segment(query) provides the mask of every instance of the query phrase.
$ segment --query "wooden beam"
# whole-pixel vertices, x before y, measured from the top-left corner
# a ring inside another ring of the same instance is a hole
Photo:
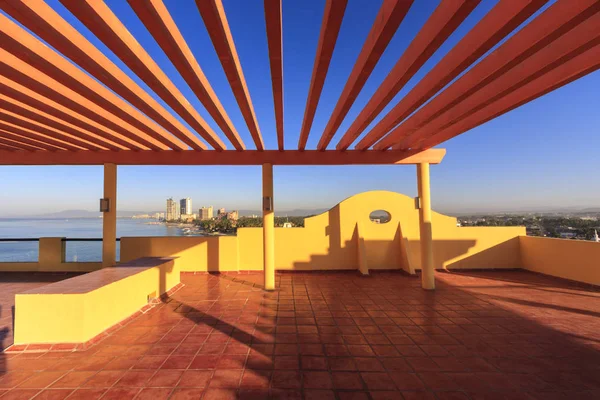
[[[22,150],[15,146],[13,146],[6,144],[0,144],[0,150],[3,150],[7,152],[7,154],[12,151],[18,150]]]
[[[0,136],[6,139],[9,139],[15,141],[33,146],[37,148],[37,150],[48,150],[52,151],[61,150],[67,150],[66,148],[57,146],[46,142],[30,138],[20,135],[14,133],[0,128]]]
[[[36,151],[43,150],[43,147],[31,145],[21,140],[13,140],[9,138],[5,137],[2,130],[0,130],[0,144],[22,150],[31,151]]]
[[[521,87],[520,88],[490,104],[457,123],[452,125],[421,143],[420,147],[425,149],[432,147],[504,114],[582,77],[600,69],[600,43],[594,47]]]
[[[410,8],[414,0],[384,0],[353,68],[323,133],[317,147],[318,150],[325,150],[340,126],[371,74]]]
[[[244,150],[245,146],[236,129],[197,61],[167,9],[162,0],[141,1],[137,0],[128,0],[129,4],[167,56],[214,120],[232,144],[236,150]]]
[[[59,54],[5,17],[0,15],[0,30],[7,33],[10,38],[1,38],[2,45],[8,50],[7,46],[27,57],[25,61],[86,98],[125,121],[150,138],[154,138],[170,148],[183,150],[189,147],[177,137],[196,136],[122,71],[57,13],[43,1],[29,0],[12,1],[8,0],[1,0],[2,9],[93,76],[112,90],[110,90],[72,64]],[[193,148],[207,148],[203,143]],[[145,145],[151,142],[147,139]]]
[[[496,6],[478,22],[448,54],[394,107],[377,124],[354,148],[364,150],[370,147],[422,105],[484,54],[542,7],[549,0],[529,0],[525,1],[501,0]]]
[[[12,81],[29,89],[30,93],[39,94],[60,104],[66,109],[73,110],[134,140],[154,150],[162,150],[172,148],[183,150],[189,148],[184,144],[164,130],[164,136],[154,135],[154,137],[132,125],[71,89],[35,68],[0,48],[0,74],[7,78],[7,82]],[[157,139],[159,138],[168,143],[173,143],[170,147]],[[156,126],[161,131],[162,129]]]
[[[283,111],[283,66],[282,43],[282,0],[264,0],[267,40],[268,45],[272,87],[273,93],[276,128],[278,143],[278,148],[280,151],[284,150]]]
[[[4,93],[7,97],[17,104],[25,105],[31,110],[35,110],[39,115],[73,125],[107,139],[128,149],[150,150],[151,149],[107,127],[106,124],[100,124],[72,110],[65,107],[58,103],[31,90],[30,89],[0,75],[0,92]]]
[[[589,48],[591,42],[600,38],[600,3],[595,0],[585,0],[574,2],[570,0],[559,0],[471,69],[464,75],[391,132],[375,145],[373,149],[382,150],[395,145],[401,148],[410,148],[424,139],[438,132],[451,122],[469,115],[487,104],[491,99],[516,89],[558,62],[565,62],[568,57],[573,57]]]
[[[264,164],[283,165],[371,165],[416,164],[424,162],[432,164],[439,164],[445,155],[446,149],[431,149],[423,152],[417,151],[386,151],[382,152],[370,151],[307,151],[289,150],[283,151],[273,150],[259,151],[255,150],[237,151],[232,150],[219,152],[213,151],[100,151],[57,152],[40,151],[30,154],[18,152],[0,152],[0,165],[101,165],[107,163],[112,163],[120,165],[260,165]]]
[[[99,146],[87,140],[79,138],[70,134],[41,123],[8,110],[0,107],[0,120],[44,135],[48,137],[57,139],[81,148],[89,150],[109,150],[104,146]]]
[[[74,151],[85,150],[85,149],[67,142],[47,136],[42,133],[14,124],[0,120],[0,127],[3,131],[11,133],[17,136],[34,140],[47,144],[43,146],[41,145],[37,147],[43,147],[48,150],[53,150],[57,147],[63,148],[70,151]]]
[[[192,106],[185,97],[161,69],[105,3],[97,0],[60,0],[63,5],[75,16],[137,75],[162,99],[214,148],[218,150],[225,150],[225,144]],[[185,132],[180,139],[194,149],[199,150],[203,148],[203,143],[193,133]]]
[[[226,76],[251,135],[258,150],[264,150],[264,145],[263,140],[239,59],[223,6],[222,0],[196,0],[196,4],[220,61]]]
[[[481,0],[442,0],[399,59],[366,105],[359,114],[336,146],[336,150],[346,150],[393,99],[405,85],[458,27],[479,3]]]
[[[110,150],[128,150],[129,148],[117,144],[107,139],[81,129],[65,121],[61,120],[9,97],[0,92],[0,107],[11,111],[18,115],[39,123],[70,134],[78,138],[86,140],[94,144]]]
[[[298,146],[299,150],[304,150],[313,124],[315,114],[319,101],[340,29],[347,4],[347,0],[326,0],[326,4],[321,25],[319,40],[313,69],[305,111],[300,134]]]

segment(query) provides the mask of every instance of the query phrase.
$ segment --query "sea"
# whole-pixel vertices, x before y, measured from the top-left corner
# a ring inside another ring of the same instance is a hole
[[[102,238],[102,218],[76,219],[0,219],[0,239],[53,237],[78,238]],[[181,236],[189,234],[183,227],[175,226],[168,226],[163,223],[158,223],[154,220],[119,218],[117,222],[117,237],[128,236]],[[36,262],[38,258],[38,241],[10,241],[0,240],[0,262]],[[94,242],[66,241],[65,262],[88,262],[101,261],[102,245],[100,241]],[[120,253],[120,243],[117,241],[117,260]]]

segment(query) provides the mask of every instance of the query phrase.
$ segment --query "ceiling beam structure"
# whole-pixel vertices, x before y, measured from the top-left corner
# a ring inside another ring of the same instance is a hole
[[[35,146],[30,144],[23,140],[17,141],[12,140],[8,138],[3,135],[2,131],[0,131],[0,145],[9,146],[15,148],[13,149],[32,151],[40,150],[44,150],[44,147]]]
[[[54,117],[28,105],[12,98],[6,96],[0,93],[0,108],[9,110],[22,117],[25,117],[36,122],[70,134],[80,139],[86,140],[96,145],[102,146],[110,150],[128,150],[129,148],[121,145],[88,131],[82,130],[78,127],[67,122]]]
[[[125,72],[46,2],[37,0],[0,0],[0,112],[0,165],[196,165],[376,165],[440,163],[446,150],[431,148],[586,75],[600,69],[600,2],[593,0],[539,0],[500,0],[426,73],[420,73],[423,67],[478,6],[481,0],[441,0],[373,94],[335,145],[336,135],[403,20],[408,16],[415,0],[384,0],[316,146],[307,146],[308,140],[348,4],[360,8],[347,0],[326,0],[297,149],[285,149],[284,125],[283,0],[263,0],[267,44],[275,117],[274,150],[266,147],[221,0],[195,0],[196,5],[256,149],[248,150],[163,0],[127,0],[133,10],[218,127],[209,124],[158,64],[103,0],[59,0],[64,6],[130,69]],[[423,76],[396,104],[388,108],[395,97],[417,76]],[[131,71],[145,83],[140,85]]]
[[[273,93],[274,107],[278,148],[282,152],[284,149],[284,130],[283,125],[284,121],[283,100],[283,64],[282,23],[282,0],[264,0],[267,41],[268,45],[272,87]]]
[[[19,137],[30,139],[43,143],[45,143],[49,146],[46,150],[54,150],[55,147],[63,148],[67,150],[74,151],[87,150],[86,148],[73,144],[71,139],[67,137],[63,141],[60,135],[54,135],[50,136],[43,132],[32,130],[24,126],[1,120],[0,121],[0,129],[13,135],[15,140]],[[40,145],[40,147],[47,147]]]
[[[62,150],[68,150],[64,147],[57,146],[41,140],[34,139],[17,134],[4,129],[0,129],[0,137],[5,140],[4,144],[8,144],[12,146],[17,146],[21,144],[29,146],[33,146],[35,148],[28,149],[33,151],[38,150],[47,150],[51,151]]]
[[[305,150],[306,146],[322,91],[340,29],[347,4],[347,0],[326,0],[325,10],[323,16],[318,44],[308,95],[305,111],[299,138],[298,149]]]
[[[164,145],[159,148],[170,148],[184,150],[188,147],[153,121],[78,68],[56,52],[13,23],[2,23],[10,20],[0,14],[0,70],[1,74],[26,86],[34,81],[45,86],[48,90],[71,101],[76,98],[85,99],[84,103],[76,101],[75,107],[91,103],[95,105],[91,107],[104,116],[111,114],[119,118],[117,124],[121,125],[126,122],[139,130],[143,137],[148,143],[150,138]],[[14,36],[10,36],[11,29],[4,29],[8,27],[16,28]],[[206,149],[205,145],[197,149]]]
[[[222,131],[236,150],[245,150],[245,146],[236,129],[197,61],[162,0],[143,1],[135,0],[128,0],[129,4],[166,55],[167,55],[180,74]]]
[[[26,64],[21,62],[22,71],[15,69],[3,69],[0,63],[0,89],[6,96],[73,124],[81,126],[113,141],[123,140],[140,149],[145,150],[150,149],[155,150],[168,149],[168,147],[104,110],[88,100]],[[0,57],[7,54],[0,51]]]
[[[225,73],[226,76],[245,121],[256,146],[257,150],[264,150],[264,144],[249,92],[226,16],[224,8],[221,0],[196,0],[196,4]]]
[[[55,11],[43,1],[29,0],[16,1],[0,0],[2,10],[30,29],[37,35],[120,96],[147,115],[144,115],[120,99],[116,107],[106,109],[170,147],[181,151],[190,147],[197,150],[207,149],[205,145],[195,135],[175,118],[149,94],[137,84]],[[101,97],[106,96],[114,100],[115,95],[103,87],[76,68],[71,65],[68,72],[76,73],[90,89]],[[65,65],[66,60],[57,53],[44,50],[45,56],[53,56],[46,62],[51,65]],[[24,32],[15,32],[15,38],[31,39]],[[155,120],[150,122],[149,117]],[[36,49],[41,48],[37,44]],[[158,128],[157,123],[162,127]],[[175,136],[172,140],[171,135]]]
[[[501,0],[498,4],[487,14],[466,35],[425,77],[418,82],[416,86],[377,123],[374,128],[363,137],[354,148],[360,150],[365,150],[369,148],[422,105],[505,37],[542,7],[549,0],[531,0],[523,1]]]
[[[336,105],[317,146],[317,150],[325,150],[331,141],[374,69],[410,8],[414,0],[384,0],[361,50],[356,62],[344,87]]]
[[[127,149],[142,150],[149,150],[149,148],[94,121],[65,107],[60,104],[0,75],[0,91],[5,99],[16,105],[15,112],[18,112],[17,107],[26,107],[39,115],[39,118],[49,119],[74,126],[86,132],[90,132],[106,140],[122,146]]]
[[[74,15],[139,77],[166,103],[206,140],[210,146],[217,150],[225,150],[225,144],[186,99],[179,90],[104,2],[95,0],[60,0],[63,5]],[[182,140],[196,150],[201,149],[202,143],[196,136],[186,136]]]
[[[458,123],[452,125],[421,142],[420,147],[424,149],[430,148],[439,144],[504,114],[563,86],[600,69],[600,44],[596,44],[594,47],[581,54],[543,75],[528,83],[506,96],[484,107]]]
[[[480,62],[376,144],[373,149],[380,150],[395,146],[402,148],[409,148],[425,138],[442,129],[445,125],[467,113],[472,113],[500,94],[505,94],[523,85],[540,73],[582,53],[600,39],[600,2],[593,0],[584,0],[576,2],[560,0],[535,19]]]
[[[82,149],[97,150],[107,150],[106,145],[98,145],[87,140],[79,138],[75,136],[43,124],[31,119],[15,113],[6,109],[0,108],[0,122],[5,123],[12,124],[13,126],[27,129],[32,132],[38,133],[46,136],[49,138],[56,138],[65,142],[69,143]]]
[[[347,150],[355,140],[359,137],[408,82],[470,14],[481,0],[442,0],[393,67],[366,105],[359,113],[349,128],[344,134],[336,147],[337,150]]]
[[[228,151],[183,151],[179,152],[169,151],[156,152],[152,151],[144,151],[132,152],[128,151],[46,152],[36,152],[32,154],[0,152],[0,165],[100,165],[104,163],[113,163],[119,165],[261,165],[265,164],[282,165],[360,165],[418,164],[422,163],[439,164],[446,153],[446,149],[431,149],[426,151],[390,151],[380,152],[342,151],[292,150],[283,152],[276,150],[267,150],[263,151],[249,150],[242,152],[232,150]]]

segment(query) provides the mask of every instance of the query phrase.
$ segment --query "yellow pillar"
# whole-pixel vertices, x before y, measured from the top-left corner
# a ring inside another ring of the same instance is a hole
[[[263,232],[264,288],[267,290],[275,290],[275,240],[274,223],[273,190],[273,166],[270,164],[263,164],[262,169],[263,197]]]
[[[102,261],[102,267],[107,267],[114,266],[116,262],[116,226],[117,180],[117,166],[114,164],[104,164],[104,198],[108,199],[109,205],[109,211],[103,213]]]
[[[419,211],[420,227],[421,266],[421,272],[422,288],[429,290],[435,289],[435,281],[433,257],[433,244],[432,240],[431,211],[430,176],[429,163],[421,163],[417,165],[418,192],[420,207]]]

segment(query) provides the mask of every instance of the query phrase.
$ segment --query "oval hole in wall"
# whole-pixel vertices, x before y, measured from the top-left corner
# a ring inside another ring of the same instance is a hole
[[[370,219],[373,223],[380,224],[388,223],[391,219],[391,214],[388,212],[384,210],[376,210],[372,212],[371,212],[369,216]]]

